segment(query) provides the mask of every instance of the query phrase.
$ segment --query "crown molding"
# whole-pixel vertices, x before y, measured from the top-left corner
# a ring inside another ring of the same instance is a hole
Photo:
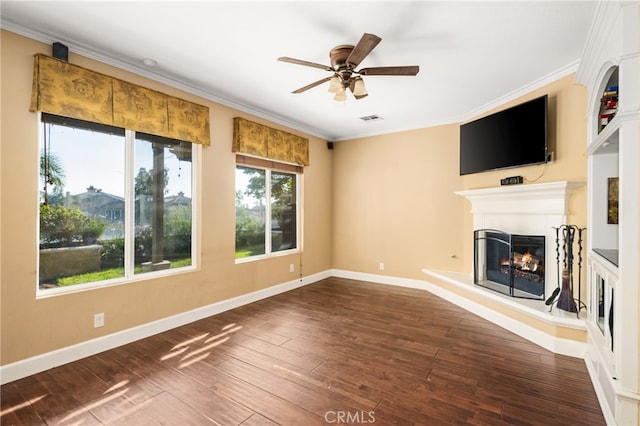
[[[576,72],[580,63],[579,59],[575,61],[525,85],[513,91],[495,99],[473,110],[468,113],[458,117],[457,122],[465,122],[475,118],[489,111],[500,107],[512,101],[529,94],[534,91],[561,79]]]
[[[596,81],[597,73],[600,69],[601,55],[604,51],[611,32],[615,29],[615,24],[621,9],[622,3],[618,1],[599,1],[597,7],[590,30],[588,34],[582,56],[582,60],[576,74],[576,81],[588,87],[591,82]]]
[[[550,73],[511,92],[497,98],[469,112],[462,115],[452,117],[448,119],[435,121],[426,121],[417,126],[394,130],[393,132],[379,133],[374,132],[354,134],[332,140],[337,142],[368,137],[379,136],[383,134],[396,133],[440,126],[464,123],[473,119],[489,111],[499,108],[512,101],[527,95],[534,91],[563,78],[576,72],[580,61],[577,60]]]

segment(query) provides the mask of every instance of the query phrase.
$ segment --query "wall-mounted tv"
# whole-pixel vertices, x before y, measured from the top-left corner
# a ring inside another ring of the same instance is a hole
[[[547,125],[548,95],[540,97],[460,126],[460,175],[483,172],[493,170],[545,163],[547,159]]]

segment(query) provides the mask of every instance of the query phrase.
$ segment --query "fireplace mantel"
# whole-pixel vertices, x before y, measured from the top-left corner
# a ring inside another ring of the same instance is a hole
[[[471,213],[476,214],[539,214],[564,215],[568,214],[568,202],[571,195],[576,189],[585,186],[583,182],[558,181],[560,182],[517,185],[510,185],[498,187],[458,191],[454,194],[467,198],[472,204]]]

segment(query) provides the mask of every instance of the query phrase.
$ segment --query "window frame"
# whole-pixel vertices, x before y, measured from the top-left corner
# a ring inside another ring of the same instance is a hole
[[[135,160],[134,155],[136,139],[136,131],[124,128],[112,127],[124,133],[124,161],[125,173],[124,192],[125,204],[123,213],[124,221],[124,276],[116,278],[61,287],[42,289],[39,284],[40,270],[40,218],[39,207],[41,203],[39,188],[35,191],[37,211],[36,218],[36,278],[35,282],[36,290],[36,299],[46,298],[138,282],[153,279],[190,273],[201,268],[200,238],[201,196],[200,184],[201,178],[202,144],[192,143],[191,174],[191,265],[184,266],[177,268],[152,271],[141,273],[134,273],[135,237]],[[50,122],[59,125],[91,131],[102,131],[113,126],[107,126],[82,120],[73,119],[46,113],[38,112],[37,116],[38,130],[38,147],[42,141],[44,124],[43,115],[54,117]],[[38,149],[37,162],[37,182],[38,188],[41,181],[39,162],[40,158],[40,149]]]
[[[301,253],[303,250],[303,219],[304,215],[303,198],[303,194],[304,174],[302,166],[254,157],[248,156],[241,154],[237,154],[233,172],[237,172],[238,167],[252,168],[265,171],[265,253],[241,258],[235,258],[235,264],[240,264],[272,258]],[[288,173],[294,175],[296,180],[296,248],[274,251],[271,246],[272,242],[271,223],[272,223],[271,212],[271,172],[282,173]],[[234,195],[237,191],[237,182],[234,174]],[[236,252],[235,241],[236,234],[234,230],[234,257]],[[234,217],[234,226],[236,222]]]

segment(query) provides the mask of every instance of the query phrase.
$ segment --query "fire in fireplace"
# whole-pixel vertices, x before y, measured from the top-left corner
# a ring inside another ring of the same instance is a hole
[[[484,229],[474,231],[474,283],[510,296],[515,297],[543,300],[545,296],[545,236],[539,236],[510,234],[499,230]]]

